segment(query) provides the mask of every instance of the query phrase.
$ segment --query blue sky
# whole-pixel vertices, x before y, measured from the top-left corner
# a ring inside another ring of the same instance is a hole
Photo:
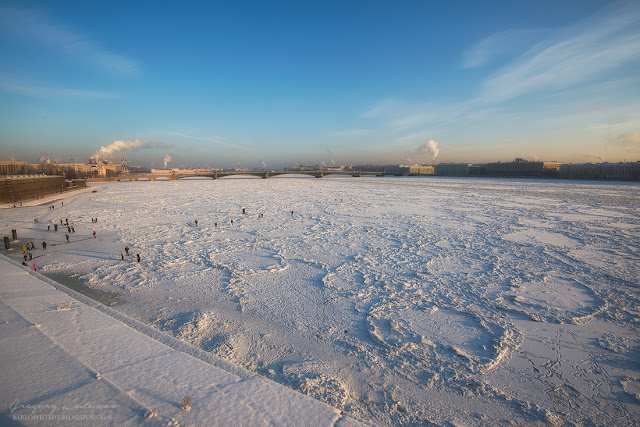
[[[516,157],[567,162],[640,161],[640,2],[587,1],[392,1],[152,2],[0,1],[0,160],[38,161],[43,155],[59,161],[84,160],[95,154],[118,162],[123,147],[131,165],[180,167],[279,167],[303,163],[328,164],[509,161]]]

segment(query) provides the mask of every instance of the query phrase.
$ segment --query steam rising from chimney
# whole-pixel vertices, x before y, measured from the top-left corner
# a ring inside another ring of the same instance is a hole
[[[121,151],[139,149],[149,149],[168,148],[172,148],[172,146],[161,141],[154,140],[149,142],[136,139],[132,140],[118,140],[113,142],[106,146],[103,146],[93,154],[90,158],[92,161],[97,162],[100,158],[109,156],[117,152]]]
[[[163,163],[165,168],[169,165],[168,164],[172,159],[171,155],[168,154],[167,153],[163,159]]]
[[[140,147],[146,144],[146,142],[135,139],[130,141],[118,140],[113,142],[106,146],[102,146],[95,154],[90,157],[93,160],[97,160],[102,157],[108,156],[116,152]]]
[[[439,143],[434,140],[429,140],[429,141],[419,146],[417,150],[416,149],[416,153],[421,159],[427,156],[431,158],[431,162],[434,163],[436,158],[439,153]]]

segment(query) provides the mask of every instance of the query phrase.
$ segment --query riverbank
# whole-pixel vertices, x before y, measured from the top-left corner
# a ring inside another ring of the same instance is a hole
[[[266,424],[312,426],[360,426],[357,421],[341,414],[338,410],[231,364],[114,311],[0,255],[0,342],[2,362],[0,368],[3,386],[0,392],[0,420],[3,425],[123,425],[228,425],[249,426]]]

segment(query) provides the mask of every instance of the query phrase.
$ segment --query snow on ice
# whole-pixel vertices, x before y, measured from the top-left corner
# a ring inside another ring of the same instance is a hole
[[[358,178],[334,177],[157,181],[92,184],[93,190],[66,196],[65,203],[3,210],[0,215],[3,229],[18,228],[19,235],[37,243],[46,239],[49,249],[34,251],[40,272],[75,276],[93,290],[121,294],[114,308],[214,354],[370,422],[383,425],[521,423],[635,425],[640,417],[640,246],[640,185],[634,183],[436,178]],[[66,217],[77,231],[66,245],[64,233],[45,230]],[[131,254],[121,261],[120,251],[128,244]]]

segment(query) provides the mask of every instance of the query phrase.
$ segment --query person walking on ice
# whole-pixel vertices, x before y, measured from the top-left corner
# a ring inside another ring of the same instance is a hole
[[[93,237],[96,238],[96,233],[97,232],[93,231]]]
[[[124,260],[124,253],[121,249],[121,259]]]
[[[140,254],[138,253],[136,254],[137,258],[137,262],[140,263],[141,257],[140,259]]]
[[[196,227],[198,226],[198,221],[197,218],[194,222]]]
[[[129,247],[127,246],[126,245],[124,249],[125,251],[127,256],[129,256]]]
[[[70,235],[66,234],[65,235],[67,242],[68,244],[69,242],[69,236]]]

